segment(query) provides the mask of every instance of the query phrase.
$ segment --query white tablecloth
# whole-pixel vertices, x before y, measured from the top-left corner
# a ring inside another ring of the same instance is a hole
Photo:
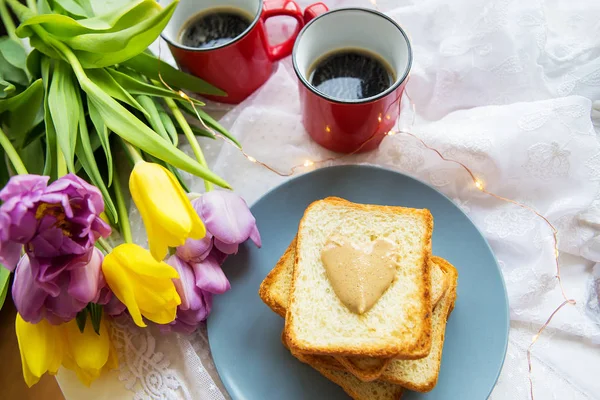
[[[399,22],[410,34],[414,51],[413,69],[407,90],[416,108],[416,119],[411,131],[449,157],[467,164],[492,192],[529,204],[545,215],[559,230],[560,259],[565,290],[578,303],[560,311],[534,347],[532,359],[535,399],[600,399],[600,309],[598,302],[600,279],[600,237],[600,147],[594,122],[600,127],[600,2],[596,0],[454,0],[424,0],[420,1],[379,1],[379,7]],[[463,169],[444,161],[409,136],[398,135],[386,138],[378,151],[342,160],[346,163],[369,163],[396,169],[429,183],[448,195],[474,220],[493,248],[503,272],[510,298],[511,328],[507,358],[492,399],[529,399],[526,350],[534,334],[563,299],[556,280],[551,234],[547,226],[530,212],[486,196],[475,189]],[[155,328],[139,329],[124,321],[114,327],[120,354],[120,369],[107,374],[86,390],[70,372],[60,371],[59,382],[67,399],[222,399],[227,397],[211,362],[205,328],[190,337],[160,334]],[[330,154],[309,140],[301,124],[296,79],[289,59],[280,62],[267,84],[237,108],[209,104],[208,109],[225,115],[222,121],[253,156],[284,170],[307,159],[318,160]],[[250,204],[285,179],[249,162],[232,148],[209,140],[200,141],[214,167]],[[279,37],[290,29],[286,21],[269,22],[272,36]],[[372,7],[368,1],[328,1],[331,8],[350,5]],[[412,119],[410,107],[405,107],[399,123],[407,129]],[[139,223],[134,226],[136,237],[143,243],[143,229]],[[191,179],[192,188],[202,192],[202,182]],[[162,56],[170,57],[163,43]]]

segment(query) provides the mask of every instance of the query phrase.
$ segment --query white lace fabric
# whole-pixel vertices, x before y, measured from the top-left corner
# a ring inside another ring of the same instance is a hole
[[[600,399],[600,351],[600,307],[597,299],[600,288],[600,263],[600,100],[600,3],[596,0],[472,0],[378,1],[379,7],[405,27],[413,44],[414,60],[400,123],[445,156],[467,164],[491,192],[528,204],[546,216],[558,228],[562,278],[566,292],[578,305],[563,307],[536,343],[532,356],[535,399]],[[378,150],[335,162],[378,164],[415,177],[441,190],[464,210],[490,242],[502,270],[510,300],[511,328],[508,351],[503,371],[491,399],[529,399],[527,350],[533,336],[563,299],[556,278],[551,232],[541,219],[526,210],[490,197],[477,190],[467,174],[457,165],[444,161],[410,136],[400,134],[386,138]],[[121,319],[113,325],[121,368],[104,376],[89,389],[82,387],[71,372],[61,370],[58,379],[67,399],[199,399],[220,400],[228,397],[211,360],[205,325],[194,336],[162,335],[155,328],[141,329]],[[319,160],[332,155],[308,139],[301,122],[297,83],[289,58],[278,64],[272,77],[258,92],[236,108],[209,104],[209,111],[226,112],[222,122],[241,142],[248,154],[284,171],[307,160]],[[203,138],[202,145],[215,172],[225,178],[250,204],[285,179],[249,162],[232,147]],[[286,21],[269,21],[270,35],[279,38],[292,30]],[[326,1],[331,8],[346,6],[372,7],[368,0]],[[143,228],[134,215],[136,240],[144,244]],[[202,181],[190,178],[190,186],[202,192]],[[162,58],[171,57],[163,42]],[[415,105],[416,114],[414,120],[410,105]],[[304,7],[311,2],[298,1]]]

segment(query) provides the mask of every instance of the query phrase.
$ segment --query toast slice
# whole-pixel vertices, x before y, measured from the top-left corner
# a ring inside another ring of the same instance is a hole
[[[433,313],[433,343],[431,351],[427,357],[417,360],[392,360],[378,379],[394,383],[415,391],[424,392],[430,391],[436,385],[439,373],[447,319],[454,306],[456,295],[458,273],[454,266],[441,257],[432,256],[431,261],[442,274],[432,273],[445,281],[445,285],[432,284],[434,298],[441,297],[437,303]],[[288,257],[293,256],[293,251],[286,252],[261,285],[260,296],[269,307],[281,315],[285,315],[286,303],[289,299],[285,294],[286,290],[290,291],[291,277],[293,266]],[[303,354],[302,359],[317,369],[342,370],[346,368],[336,357],[311,355]],[[266,297],[265,293],[270,293],[270,297]],[[279,304],[271,304],[272,300]],[[293,241],[291,246],[293,250]]]
[[[272,310],[284,318],[289,300],[289,296],[294,265],[296,239],[295,237],[276,265],[269,273],[260,285],[259,296]],[[312,360],[311,364],[322,363],[327,368],[333,364],[342,366],[361,380],[367,382],[378,378],[392,360],[391,358],[353,357],[336,357],[336,363],[332,363],[333,357],[322,356],[325,360]],[[430,257],[431,269],[432,304],[436,305],[445,293],[449,285],[449,279],[446,279],[444,271]]]
[[[425,357],[431,349],[431,285],[428,259],[431,254],[431,238],[433,227],[433,218],[428,210],[399,207],[357,204],[337,198],[328,198],[313,203],[307,208],[299,226],[297,238],[296,255],[290,300],[285,320],[285,333],[288,346],[295,351],[304,354],[317,354],[346,356],[392,357],[406,359],[415,359]],[[333,291],[320,257],[321,252],[330,236],[338,234],[360,245],[381,238],[392,242],[398,255],[395,279],[374,306],[362,315],[355,314],[345,307]]]
[[[317,356],[305,355],[292,352],[292,355],[302,362],[307,364],[314,368],[324,376],[341,387],[347,394],[355,400],[397,400],[401,398],[404,390],[401,386],[382,381],[364,382],[347,372],[342,370],[342,366],[338,364],[336,369],[329,368],[324,364],[319,362],[313,363],[313,360],[322,357],[329,357],[332,363],[336,362],[334,358],[329,356]],[[285,335],[281,335],[284,346],[288,347],[285,341]]]

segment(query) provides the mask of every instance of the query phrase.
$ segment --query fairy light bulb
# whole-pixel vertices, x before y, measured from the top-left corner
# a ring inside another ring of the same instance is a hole
[[[314,162],[310,160],[305,160],[303,164],[305,168],[306,167],[309,167],[315,164],[314,163]]]
[[[258,161],[253,157],[251,156],[247,156],[247,158],[250,162],[255,163]]]
[[[484,189],[484,185],[482,181],[478,179],[476,179],[474,185],[475,183],[475,186],[478,190],[483,191]]]

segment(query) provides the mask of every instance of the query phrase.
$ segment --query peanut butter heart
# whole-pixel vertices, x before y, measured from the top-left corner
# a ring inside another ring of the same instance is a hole
[[[363,314],[373,307],[394,280],[396,276],[396,263],[393,252],[394,245],[390,241],[382,239],[360,246],[343,239],[334,238],[328,241],[321,253],[321,258],[329,280],[337,296],[350,311],[359,314]]]

